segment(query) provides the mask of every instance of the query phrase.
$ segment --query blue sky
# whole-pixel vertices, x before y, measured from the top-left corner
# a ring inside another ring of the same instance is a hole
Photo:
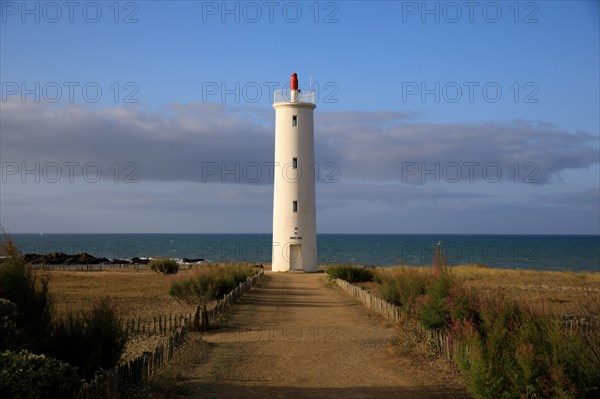
[[[600,93],[599,2],[475,2],[472,9],[463,2],[204,2],[198,1],[78,2],[71,10],[64,3],[2,1],[0,76],[2,87],[0,135],[2,166],[0,223],[12,232],[271,232],[272,189],[267,163],[273,160],[273,111],[270,104],[272,89],[286,85],[291,72],[298,72],[301,86],[307,90],[310,75],[319,96],[315,119],[316,153],[320,180],[317,184],[318,231],[357,233],[509,233],[600,234],[599,179]]]

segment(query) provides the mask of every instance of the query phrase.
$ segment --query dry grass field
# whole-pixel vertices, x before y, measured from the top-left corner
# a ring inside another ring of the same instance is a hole
[[[146,268],[135,269],[127,268],[101,271],[50,271],[50,289],[59,312],[86,308],[99,298],[106,296],[110,297],[120,313],[124,318],[140,317],[150,317],[173,313],[185,313],[191,311],[190,307],[180,303],[168,295],[168,290],[172,283],[190,277],[194,271],[182,268],[177,275],[160,275]],[[467,265],[451,267],[451,272],[467,285],[483,295],[495,290],[503,291],[509,298],[565,315],[583,315],[587,313],[600,314],[600,273],[589,273],[496,269]],[[366,288],[377,290],[377,284],[368,283]],[[416,268],[426,273],[428,267]]]
[[[531,307],[535,310],[554,313],[566,316],[593,316],[600,317],[600,273],[585,272],[520,270],[510,269],[495,269],[473,265],[462,265],[449,268],[451,274],[464,283],[465,286],[472,289],[480,295],[504,294],[507,298]],[[386,268],[385,272],[392,273],[396,270],[407,268],[425,273],[431,271],[431,266],[416,267],[412,266],[399,266],[392,268]],[[373,281],[369,283],[359,283],[357,284],[379,296],[382,287]]]
[[[520,303],[527,304],[535,309],[550,312],[555,312],[560,315],[581,316],[595,315],[600,317],[600,273],[560,271],[542,271],[486,268],[473,265],[463,265],[450,268],[451,273],[458,279],[481,295],[488,295],[497,291],[504,293],[507,297]],[[363,287],[375,293],[379,292],[380,286],[375,283],[361,283]],[[408,268],[425,272],[431,271],[431,267],[415,267],[399,266],[398,268]],[[397,268],[390,268],[390,272]]]
[[[112,300],[120,315],[125,318],[150,317],[174,313],[186,313],[190,311],[190,307],[182,304],[169,296],[168,291],[172,283],[191,276],[192,271],[188,269],[182,269],[177,275],[164,275],[156,273],[147,268],[140,268],[136,270],[131,268],[109,269],[102,271],[48,271],[50,278],[50,291],[58,311],[62,313],[71,310],[86,309],[99,298],[108,297]]]
[[[64,314],[68,311],[84,310],[90,308],[93,303],[102,297],[109,297],[123,320],[127,320],[140,318],[150,320],[155,317],[180,314],[189,314],[193,309],[188,305],[182,304],[171,297],[168,293],[169,288],[173,282],[188,278],[193,274],[191,269],[181,269],[177,275],[167,275],[159,274],[146,267],[139,268],[109,269],[101,271],[66,271],[58,270],[41,272],[50,274],[50,291],[55,305],[59,314]],[[121,360],[129,360],[143,352],[151,350],[161,342],[161,336],[147,335],[131,335]]]
[[[474,267],[476,266],[461,266],[454,268],[454,272],[457,277],[464,281],[467,286],[471,287],[481,293],[496,289],[502,291],[510,298],[538,309],[543,308],[548,311],[564,315],[576,315],[583,316],[591,313],[600,317],[600,273],[580,272],[569,272],[518,270],[508,270]]]

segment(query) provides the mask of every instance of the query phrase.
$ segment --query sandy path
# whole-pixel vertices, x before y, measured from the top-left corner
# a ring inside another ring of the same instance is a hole
[[[416,398],[445,397],[449,393],[428,387],[388,348],[395,330],[380,317],[370,312],[336,288],[327,288],[324,274],[284,273],[267,273],[267,281],[252,290],[235,306],[222,327],[205,334],[204,338],[212,344],[208,358],[189,373],[179,384],[190,397],[229,398]]]

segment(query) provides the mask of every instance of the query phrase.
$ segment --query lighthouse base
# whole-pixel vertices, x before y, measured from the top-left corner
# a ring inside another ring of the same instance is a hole
[[[316,257],[313,251],[309,250],[309,248],[305,248],[303,244],[298,244],[289,244],[280,249],[281,253],[278,253],[278,249],[274,246],[274,255],[272,265],[272,270],[276,272],[299,271],[307,272],[309,273],[317,271],[316,262]]]

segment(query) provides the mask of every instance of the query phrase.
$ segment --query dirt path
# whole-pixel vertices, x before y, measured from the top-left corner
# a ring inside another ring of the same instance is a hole
[[[267,281],[252,290],[235,306],[222,327],[203,335],[211,347],[208,357],[179,379],[179,385],[189,398],[423,398],[449,398],[449,388],[427,381],[419,372],[412,372],[407,361],[392,353],[390,342],[398,331],[379,316],[369,312],[359,304],[336,288],[328,288],[324,274],[284,273],[267,273]],[[453,398],[465,395],[452,394]]]

